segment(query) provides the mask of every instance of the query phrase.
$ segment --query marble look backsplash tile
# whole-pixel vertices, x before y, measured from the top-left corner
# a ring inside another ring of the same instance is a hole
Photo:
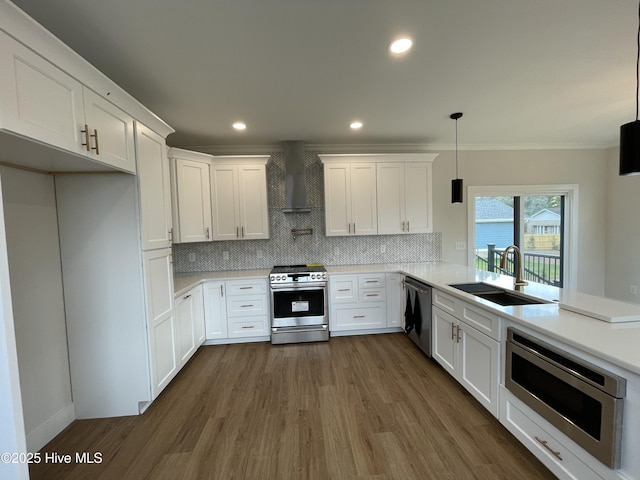
[[[274,154],[267,167],[267,178],[269,207],[270,239],[263,240],[226,241],[179,244],[173,245],[174,259],[174,271],[182,273],[204,271],[268,268],[278,265],[318,262],[330,265],[437,261],[441,260],[441,233],[401,235],[388,235],[345,237],[326,237],[324,229],[324,192],[322,164],[314,152],[305,152],[307,204],[311,209],[311,213],[284,213],[285,199],[285,181],[284,160],[281,153]],[[311,229],[314,233],[293,238],[291,229]],[[229,252],[226,260],[224,252]]]

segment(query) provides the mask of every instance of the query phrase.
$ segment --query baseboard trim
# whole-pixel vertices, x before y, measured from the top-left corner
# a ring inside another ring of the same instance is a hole
[[[33,453],[40,450],[68,426],[76,419],[74,405],[71,403],[56,413],[42,424],[26,435],[27,451]]]

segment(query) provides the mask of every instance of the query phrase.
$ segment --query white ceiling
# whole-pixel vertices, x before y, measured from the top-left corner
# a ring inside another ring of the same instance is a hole
[[[15,0],[16,4],[177,130],[167,141],[175,146],[273,145],[285,140],[302,140],[312,144],[426,144],[433,148],[448,148],[454,141],[455,127],[451,112],[465,112],[458,125],[461,148],[531,148],[612,146],[618,143],[619,126],[635,118],[635,71],[638,4],[628,0],[110,0]],[[414,38],[414,49],[399,59],[387,53],[390,41],[402,33]],[[230,127],[235,120],[247,122],[248,129],[240,134]],[[356,118],[365,123],[361,131],[352,133],[348,124]]]

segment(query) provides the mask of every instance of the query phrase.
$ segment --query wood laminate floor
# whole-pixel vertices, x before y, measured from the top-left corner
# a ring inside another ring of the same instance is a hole
[[[265,343],[203,346],[143,416],[76,421],[40,451],[74,456],[72,465],[48,464],[31,465],[32,480],[77,479],[157,480],[204,479],[384,479],[421,480],[500,479],[511,480],[556,478],[441,368],[423,355],[403,334],[337,337],[326,343],[275,346]],[[101,453],[102,464],[76,464],[76,452]]]

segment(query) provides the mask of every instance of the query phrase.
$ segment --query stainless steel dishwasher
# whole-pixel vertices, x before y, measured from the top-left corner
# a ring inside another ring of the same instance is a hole
[[[431,287],[411,277],[405,277],[403,284],[406,290],[405,323],[405,332],[412,341],[429,357],[431,357],[432,321],[432,291]]]

